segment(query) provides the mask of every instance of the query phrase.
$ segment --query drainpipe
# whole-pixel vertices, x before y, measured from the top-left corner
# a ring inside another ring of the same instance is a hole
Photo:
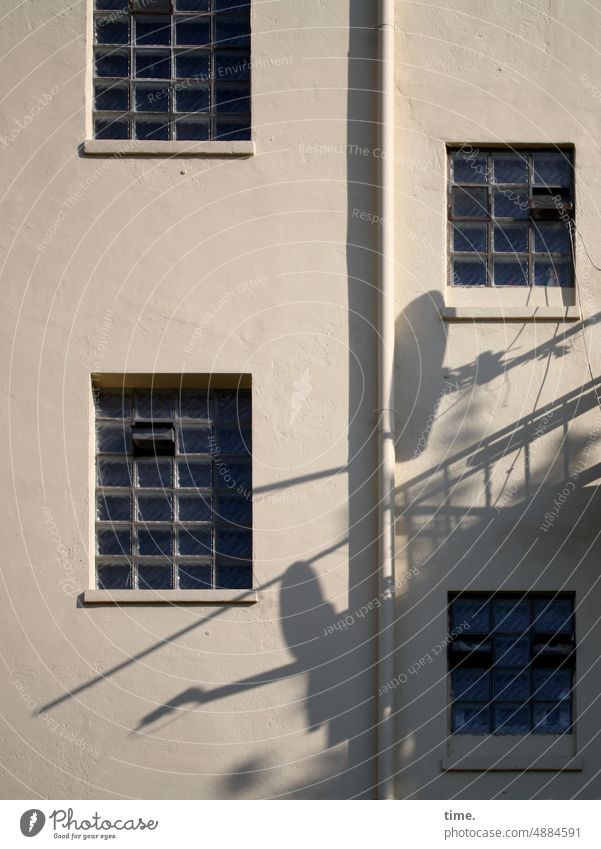
[[[378,633],[378,798],[384,800],[394,799],[394,688],[388,686],[394,676],[395,637],[394,554],[395,458],[394,384],[395,312],[395,246],[394,197],[395,81],[394,44],[395,0],[378,0],[378,122],[380,155],[379,160],[379,211],[381,224],[378,260],[379,296],[378,313],[378,431],[379,453],[378,510],[379,520],[378,581],[381,604],[379,608]]]

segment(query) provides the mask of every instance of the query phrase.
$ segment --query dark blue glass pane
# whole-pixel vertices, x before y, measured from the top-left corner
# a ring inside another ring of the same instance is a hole
[[[95,0],[95,9],[100,10],[121,11],[128,12],[128,0]]]
[[[211,568],[210,564],[202,564],[182,562],[179,566],[178,572],[179,580],[179,588],[184,590],[193,589],[211,589],[212,585]]]
[[[170,133],[169,130],[169,124],[163,121],[142,120],[137,119],[135,123],[135,137],[139,140],[169,140]]]
[[[137,484],[140,487],[155,487],[153,488],[171,487],[173,482],[173,469],[171,460],[157,457],[150,457],[136,460]]]
[[[564,261],[542,260],[536,259],[534,266],[534,277],[536,285],[547,286],[560,286],[564,287],[572,285],[571,278],[571,267],[569,261]]]
[[[458,153],[453,155],[453,178],[455,182],[464,183],[486,183],[488,167],[486,155],[478,155],[474,152],[470,153]]]
[[[217,555],[239,558],[250,558],[252,555],[252,532],[244,530],[226,530],[219,528],[217,534]]]
[[[171,0],[130,0],[130,4],[132,12],[158,13],[162,12],[167,13],[171,11]]]
[[[217,11],[228,10],[244,11],[250,7],[250,0],[214,0],[215,4],[214,7]]]
[[[488,701],[491,695],[489,681],[489,674],[486,669],[470,668],[457,669],[452,672],[452,691],[454,699],[464,699],[472,701]]]
[[[530,648],[528,638],[496,637],[495,642],[495,661],[499,666],[512,667],[524,667],[528,665],[530,658]]]
[[[486,257],[472,259],[454,258],[452,264],[452,283],[457,286],[474,285],[486,285],[488,280],[488,273]]]
[[[134,16],[135,26],[135,44],[139,46],[167,46],[171,44],[171,25],[170,18],[153,15],[140,15]]]
[[[148,529],[137,527],[137,534],[138,554],[147,556],[169,555],[173,553],[173,537],[171,529]]]
[[[209,127],[208,123],[194,121],[178,120],[175,125],[177,140],[184,140],[201,141],[209,139]]]
[[[180,487],[193,488],[210,488],[212,484],[212,478],[211,463],[207,462],[190,460],[180,460],[177,465],[178,467],[178,484]]]
[[[212,517],[211,502],[210,498],[205,499],[202,495],[180,495],[178,498],[178,519],[181,521],[210,521]]]
[[[533,672],[533,681],[534,691],[533,696],[536,700],[547,701],[559,701],[571,697],[572,681],[572,674],[570,669],[563,669],[535,668]]]
[[[218,46],[233,47],[247,47],[250,43],[250,26],[248,14],[218,14],[215,18],[216,43]]]
[[[470,704],[460,703],[454,705],[452,709],[452,729],[454,733],[469,734],[485,734],[489,733],[489,707],[481,704]]]
[[[238,566],[224,565],[218,563],[216,571],[216,588],[221,589],[252,589],[252,569],[250,565],[242,565]]]
[[[249,454],[251,451],[251,432],[247,429],[242,429],[236,426],[230,427],[220,425],[217,428],[217,441],[218,451],[222,454]]]
[[[141,494],[137,496],[137,518],[141,521],[172,521],[172,502],[170,494],[165,494],[145,495]]]
[[[173,589],[172,570],[170,564],[156,565],[152,564],[139,564],[137,568],[138,576],[138,589]]]
[[[135,410],[136,418],[145,420],[168,419],[173,418],[175,410],[175,400],[173,391],[151,390],[137,390],[135,393]]]
[[[533,155],[534,175],[534,182],[539,185],[552,186],[569,187],[571,182],[572,167],[570,159],[568,155],[560,153],[536,153]]]
[[[120,19],[114,16],[98,17],[95,23],[96,44],[128,44],[129,40],[129,22],[128,18],[124,17]]]
[[[131,570],[129,565],[104,564],[97,567],[97,588],[109,590],[114,589],[131,589]]]
[[[250,77],[250,64],[248,56],[237,52],[218,50],[215,54],[215,76],[217,80],[229,81],[248,80]]]
[[[103,389],[95,389],[93,393],[95,405],[96,413],[98,417],[121,418],[129,418],[131,415],[131,396],[126,392]]]
[[[96,428],[97,436],[97,448],[98,452],[111,453],[125,453],[131,451],[131,425],[122,423],[111,424],[105,423],[99,423]]]
[[[182,390],[179,394],[179,405],[180,415],[182,418],[199,419],[207,419],[209,415],[208,410],[208,395],[206,391],[186,390]]]
[[[217,84],[216,89],[216,106],[218,112],[226,113],[245,113],[250,112],[250,90],[247,86],[243,88]]]
[[[206,12],[209,8],[209,0],[176,0],[176,10],[185,12],[189,11]]]
[[[114,522],[131,520],[131,499],[129,495],[123,495],[119,494],[113,495],[106,494],[97,496],[97,519],[101,521],[109,521]]]
[[[530,730],[530,722],[529,707],[518,704],[496,704],[494,707],[494,732],[500,734],[527,734]]]
[[[489,601],[484,598],[479,597],[471,599],[457,599],[452,602],[452,624],[453,630],[457,630],[460,625],[466,636],[470,636],[474,634],[479,634],[488,633],[489,629]]]
[[[523,286],[528,285],[528,261],[518,259],[504,260],[499,260],[495,259],[493,265],[493,275],[495,285]]]
[[[453,213],[455,217],[488,218],[488,190],[483,188],[463,188],[457,187],[453,189]]]
[[[499,154],[501,155],[493,155],[493,178],[495,183],[505,183],[528,184],[528,159],[527,155],[522,157],[518,154],[512,155]]]
[[[111,85],[95,85],[95,110],[102,110],[125,112],[129,107],[129,93],[128,88]]]
[[[167,79],[171,77],[171,61],[169,53],[147,51],[149,52],[136,52],[135,63],[136,61],[136,76],[140,78],[144,78]]]
[[[468,252],[484,252],[487,250],[488,236],[488,228],[486,224],[456,224],[453,228],[453,248],[455,251]]]
[[[205,556],[212,554],[212,534],[210,529],[198,528],[180,528],[178,531],[178,552],[180,555],[197,556]]]
[[[209,426],[204,426],[182,425],[178,430],[178,449],[179,453],[210,453],[212,448],[211,441],[211,430]]]
[[[201,81],[209,79],[209,60],[208,53],[189,50],[177,51],[175,60],[176,64],[176,74],[178,78],[189,78]]]
[[[559,734],[571,731],[571,707],[569,703],[551,704],[535,704],[533,709],[534,713],[534,732],[544,734]]]
[[[97,554],[106,556],[113,555],[129,555],[131,552],[131,531],[127,529],[106,528],[97,530]]]
[[[148,112],[165,112],[169,110],[169,88],[161,85],[141,85],[137,84],[135,88],[135,107],[137,111]]]
[[[234,124],[218,119],[216,129],[216,138],[233,141],[247,140],[250,139],[250,125],[246,123],[244,124]]]
[[[208,46],[210,43],[210,22],[208,17],[197,17],[195,18],[180,18],[176,19],[176,43],[180,46]]]
[[[241,421],[249,421],[251,416],[251,396],[250,391],[244,390],[236,391],[222,390],[216,393],[217,403],[217,413],[220,420],[229,420],[234,422]]]
[[[497,634],[505,632],[516,633],[525,633],[528,629],[530,622],[530,605],[528,601],[516,599],[514,600],[509,599],[505,600],[493,600],[493,625]]]
[[[250,464],[248,463],[227,462],[222,460],[217,460],[215,471],[215,484],[218,489],[231,490],[249,495],[252,485],[252,478]]]
[[[97,50],[95,56],[95,65],[96,75],[100,77],[129,77],[129,57],[128,53],[120,53],[112,51],[103,51]]]
[[[98,485],[106,487],[112,486],[127,487],[131,486],[130,468],[127,460],[115,459],[105,459],[99,458],[97,462],[97,475]]]
[[[529,697],[530,686],[529,683],[529,672],[525,671],[517,672],[513,670],[495,670],[493,673],[494,689],[495,697],[505,701],[526,701]]]
[[[97,119],[94,124],[94,137],[97,139],[112,139],[116,140],[129,138],[129,125],[127,120],[107,120]]]
[[[494,192],[493,205],[494,216],[521,220],[525,220],[529,218],[528,192],[510,188]]]
[[[570,633],[572,630],[572,602],[568,599],[544,599],[534,601],[534,628],[537,633]]]
[[[519,253],[528,251],[528,227],[526,224],[522,225],[508,225],[495,225],[494,230],[494,249],[496,252]]]
[[[206,111],[209,107],[209,89],[205,86],[190,86],[177,91],[176,94],[176,110],[179,112],[195,112]]]
[[[252,505],[250,501],[242,497],[221,495],[218,500],[216,512],[216,517],[220,520],[239,525],[250,525],[252,520]]]
[[[571,243],[569,231],[563,224],[550,224],[538,223],[535,227],[534,231],[535,239],[535,248],[536,252],[569,254],[571,249]]]

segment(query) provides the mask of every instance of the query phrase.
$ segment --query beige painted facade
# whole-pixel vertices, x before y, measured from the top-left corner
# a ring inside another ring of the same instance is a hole
[[[377,609],[376,420],[377,175],[375,3],[356,0],[253,2],[253,151],[220,151],[217,156],[124,155],[123,148],[90,154],[89,11],[85,2],[3,0],[2,226],[3,476],[2,724],[0,793],[6,798],[375,798],[376,792]],[[398,527],[396,577],[399,597],[396,672],[401,675],[447,637],[447,593],[458,589],[575,591],[579,647],[576,733],[550,744],[524,739],[449,740],[445,652],[396,689],[397,796],[424,798],[598,797],[598,642],[597,447],[601,421],[593,390],[599,359],[598,276],[580,246],[576,254],[580,291],[449,292],[446,283],[446,143],[575,145],[578,228],[593,259],[601,266],[595,228],[600,192],[596,130],[601,102],[596,43],[601,5],[580,0],[444,0],[422,3],[397,0]],[[93,418],[91,374],[251,375],[253,398],[254,555],[256,603],[87,605],[93,556]],[[546,512],[571,478],[576,483],[550,531],[539,530]],[[471,772],[452,770],[468,746]],[[520,773],[537,758],[541,771]],[[585,335],[594,373],[588,374]]]

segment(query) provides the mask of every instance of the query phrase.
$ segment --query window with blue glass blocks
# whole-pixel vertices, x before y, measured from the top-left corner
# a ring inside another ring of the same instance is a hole
[[[98,0],[94,0],[94,137],[100,139],[169,141],[238,140],[249,139],[251,130],[250,80],[250,0]]]
[[[450,632],[452,639],[448,649],[451,695],[451,727],[454,734],[499,735],[549,734],[554,735],[571,733],[573,725],[573,693],[575,658],[574,603],[571,595],[523,595],[495,594],[491,596],[464,594],[450,598]]]
[[[489,286],[505,288],[509,286],[568,287],[574,286],[573,252],[574,188],[573,155],[571,149],[486,149],[469,145],[457,150],[450,149],[448,158],[449,284],[456,286]]]
[[[108,590],[163,590],[246,589],[252,587],[252,481],[251,458],[251,390],[129,389],[95,388],[96,430],[96,587]]]

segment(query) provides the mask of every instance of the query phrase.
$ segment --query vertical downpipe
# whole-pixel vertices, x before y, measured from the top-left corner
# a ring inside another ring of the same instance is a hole
[[[394,386],[395,311],[395,226],[394,222],[395,188],[394,180],[395,104],[395,0],[378,0],[378,28],[379,38],[378,61],[379,194],[380,234],[379,256],[378,357],[378,412],[379,470],[378,503],[379,523],[378,582],[381,604],[379,609],[378,636],[378,798],[384,800],[394,799],[395,754],[394,749],[394,689],[388,685],[394,676],[395,636],[394,555],[395,455]]]

